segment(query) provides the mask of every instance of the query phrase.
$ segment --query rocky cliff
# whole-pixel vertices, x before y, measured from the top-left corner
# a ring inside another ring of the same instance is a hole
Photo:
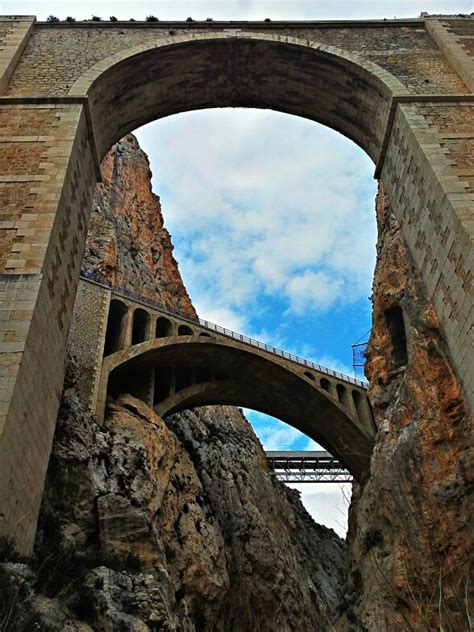
[[[207,407],[161,419],[149,407],[125,394],[110,404],[104,425],[99,427],[83,407],[76,391],[77,367],[72,359],[69,363],[42,508],[35,558],[27,564],[10,561],[0,566],[0,586],[6,596],[0,611],[0,621],[7,621],[5,629],[33,629],[74,631],[99,630],[246,632],[330,630],[330,622],[340,610],[346,567],[345,543],[330,530],[315,524],[302,506],[298,494],[275,482],[269,473],[261,445],[240,410],[228,407]],[[114,147],[104,162],[104,182],[96,194],[84,267],[126,287],[194,313],[172,254],[171,242],[162,220],[158,198],[151,193],[148,161],[131,135]],[[5,542],[0,557],[13,558]]]
[[[165,303],[195,317],[195,312],[179,272],[178,264],[173,256],[173,246],[168,232],[164,226],[159,197],[153,193],[151,186],[151,173],[147,156],[140,148],[135,137],[130,134],[112,148],[102,162],[102,184],[98,184],[92,208],[85,255],[81,266],[84,270],[98,274],[116,286],[135,291],[143,295]]]
[[[369,393],[378,430],[369,481],[354,497],[350,514],[349,547],[351,568],[347,596],[349,608],[345,616],[343,629],[396,632],[410,630],[470,630],[469,601],[472,585],[469,579],[473,540],[472,517],[474,451],[472,444],[472,418],[452,366],[438,320],[411,259],[389,201],[382,186],[377,197],[378,255],[373,286],[373,328],[369,346],[366,372],[370,382]]]

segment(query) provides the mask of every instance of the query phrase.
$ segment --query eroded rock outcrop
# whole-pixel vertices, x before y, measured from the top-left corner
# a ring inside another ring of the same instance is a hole
[[[98,274],[113,284],[159,301],[193,316],[195,312],[179,272],[178,265],[173,256],[173,246],[168,232],[164,226],[159,197],[153,193],[151,186],[151,173],[147,156],[140,148],[135,137],[130,133],[112,148],[103,161],[101,169],[103,183],[98,185],[93,202],[85,254],[82,265],[84,270]]]
[[[350,553],[350,584],[346,595],[350,606],[344,622],[349,629],[375,632],[436,629],[458,631],[470,629],[468,600],[473,584],[468,582],[473,546],[473,473],[472,419],[451,362],[436,315],[412,262],[398,224],[382,187],[377,197],[378,255],[373,288],[373,330],[369,345],[366,372],[370,382],[369,393],[378,430],[372,462],[370,480],[353,500],[348,541]]]
[[[41,594],[34,603],[46,624],[55,626],[60,619],[64,630],[77,630],[83,622],[99,630],[206,630],[246,632],[250,630],[324,630],[340,605],[345,569],[345,544],[331,531],[315,524],[303,508],[296,494],[275,483],[266,468],[264,452],[243,415],[231,407],[201,409],[173,416],[166,423],[141,402],[126,394],[110,405],[105,425],[100,428],[84,410],[74,390],[74,374],[71,370],[60,413],[41,516],[37,555],[46,561],[40,579]]]

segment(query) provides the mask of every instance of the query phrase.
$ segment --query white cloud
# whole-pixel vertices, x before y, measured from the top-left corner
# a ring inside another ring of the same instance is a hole
[[[291,302],[291,308],[297,313],[303,313],[308,307],[325,308],[334,303],[335,300],[340,294],[342,282],[339,280],[333,280],[325,272],[306,272],[302,275],[291,278],[286,289]]]
[[[230,309],[223,307],[214,307],[213,305],[207,306],[204,302],[195,301],[194,305],[198,313],[205,313],[207,321],[233,331],[240,332],[246,329],[246,320],[241,316]]]
[[[368,294],[374,260],[375,226],[373,204],[375,185],[372,179],[373,165],[361,150],[338,134],[301,118],[268,111],[226,109],[181,114],[138,131],[139,140],[152,159],[155,188],[160,191],[167,220],[179,251],[180,267],[191,295],[203,304],[232,310],[234,314],[243,314],[263,298],[278,297],[286,302],[289,312],[302,314],[309,309],[327,309],[339,302],[350,303]]]
[[[308,439],[305,435],[295,428],[285,423],[260,412],[248,409],[244,409],[244,414],[251,423],[265,450],[275,450],[296,449],[293,444],[298,441],[303,440],[306,444]]]
[[[342,362],[333,356],[328,354],[324,354],[319,356],[317,355],[310,358],[314,362],[324,367],[329,368],[340,373],[350,376],[353,376],[354,372],[353,367],[346,364]]]

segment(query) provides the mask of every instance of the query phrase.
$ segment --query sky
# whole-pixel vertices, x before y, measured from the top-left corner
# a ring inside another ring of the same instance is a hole
[[[353,376],[351,344],[366,339],[370,329],[371,281],[375,259],[374,165],[359,147],[330,129],[299,117],[263,110],[223,109],[179,114],[154,122],[135,132],[151,163],[154,191],[160,195],[165,223],[172,235],[177,260],[187,288],[200,317],[248,335]],[[69,15],[79,20],[93,16],[142,19],[151,14],[163,20],[205,19],[224,20],[297,19],[306,20],[390,18],[418,17],[420,13],[471,13],[474,9],[472,0],[296,0],[210,0],[112,1],[50,2],[0,0],[0,14],[30,14],[44,20],[50,13],[62,19]],[[299,485],[304,504],[316,520],[345,535],[350,485]],[[314,442],[288,425],[251,410],[245,412],[266,449],[319,449]]]

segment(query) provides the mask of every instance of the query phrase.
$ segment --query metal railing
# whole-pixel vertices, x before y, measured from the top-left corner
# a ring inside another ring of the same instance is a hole
[[[180,310],[170,307],[163,302],[154,299],[150,299],[136,292],[115,286],[96,274],[85,270],[81,270],[81,278],[112,290],[116,294],[133,300],[139,303],[156,309],[166,314],[175,315],[181,319],[194,324],[198,324],[206,329],[220,334],[235,340],[265,351],[304,367],[315,370],[336,378],[342,381],[350,383],[363,388],[367,388],[367,383],[334,370],[330,369],[319,364],[277,348],[242,334],[233,331],[198,317],[194,318]]]

